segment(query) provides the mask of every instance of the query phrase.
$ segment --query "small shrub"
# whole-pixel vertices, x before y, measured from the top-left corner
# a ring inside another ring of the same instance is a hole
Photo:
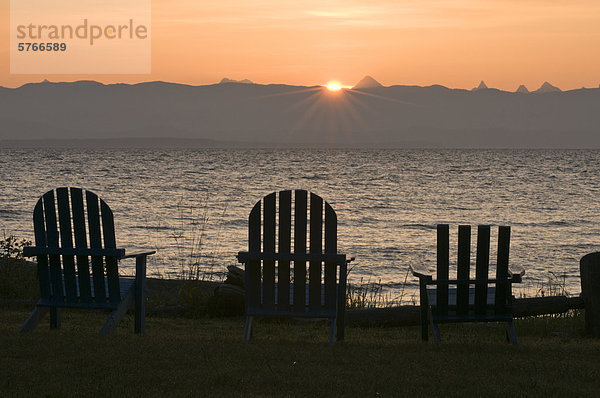
[[[22,253],[24,247],[32,244],[31,242],[25,239],[20,240],[11,234],[7,237],[4,233],[4,237],[0,242],[0,298],[7,299],[35,299],[39,293],[38,293],[36,269],[32,264],[24,260]]]
[[[24,239],[19,240],[18,238],[13,235],[6,236],[6,232],[3,233],[3,238],[0,242],[0,258],[5,259],[23,259],[23,247],[31,245],[32,243],[31,241]]]

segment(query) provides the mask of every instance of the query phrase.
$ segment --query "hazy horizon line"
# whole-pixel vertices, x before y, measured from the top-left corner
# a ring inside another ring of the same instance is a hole
[[[507,146],[486,146],[482,147],[474,146],[445,146],[439,143],[429,142],[408,141],[393,143],[356,143],[352,144],[305,142],[273,142],[229,140],[218,140],[202,138],[195,138],[160,136],[148,136],[146,137],[64,138],[0,139],[5,149],[68,149],[72,148],[87,149],[168,149],[210,149],[289,150],[425,150],[435,150],[444,151],[448,150],[499,151],[542,151],[546,150],[585,151],[599,151],[600,147],[588,147],[524,146],[511,147]]]

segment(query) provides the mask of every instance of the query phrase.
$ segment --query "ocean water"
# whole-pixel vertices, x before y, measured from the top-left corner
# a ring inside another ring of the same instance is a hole
[[[0,231],[32,240],[32,210],[39,196],[50,189],[61,186],[79,186],[94,191],[110,205],[114,212],[119,246],[157,249],[159,253],[150,259],[149,274],[175,278],[186,267],[192,252],[196,253],[202,272],[215,279],[221,278],[228,265],[236,264],[235,253],[247,249],[247,217],[253,205],[267,193],[285,189],[306,189],[320,195],[332,205],[338,216],[339,251],[356,256],[348,279],[352,284],[380,283],[387,299],[417,300],[417,281],[408,271],[409,264],[420,264],[435,269],[435,226],[439,223],[451,223],[451,262],[456,259],[456,229],[458,224],[508,225],[512,227],[510,262],[526,268],[525,282],[516,289],[515,295],[549,294],[549,285],[566,289],[571,295],[580,293],[579,259],[587,253],[600,250],[600,150],[414,150],[204,149],[5,149],[0,149]],[[492,228],[491,261],[495,262],[496,228]],[[134,264],[125,263],[122,267],[125,271]]]

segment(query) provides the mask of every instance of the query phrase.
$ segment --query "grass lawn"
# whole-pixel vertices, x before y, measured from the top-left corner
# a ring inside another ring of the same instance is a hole
[[[33,307],[13,303],[0,306],[0,396],[352,396],[597,396],[600,389],[600,341],[579,336],[584,321],[580,317],[523,319],[515,322],[520,344],[517,348],[504,342],[504,326],[492,324],[464,325],[442,325],[443,344],[421,343],[418,327],[387,328],[373,327],[367,328],[347,327],[345,342],[328,347],[328,327],[325,323],[257,322],[252,342],[242,343],[243,318],[186,318],[153,316],[147,318],[147,333],[142,336],[133,334],[133,316],[128,313],[113,335],[101,337],[95,335],[106,318],[106,314],[63,310],[63,329],[50,332],[47,317],[32,334],[18,335],[18,329]]]

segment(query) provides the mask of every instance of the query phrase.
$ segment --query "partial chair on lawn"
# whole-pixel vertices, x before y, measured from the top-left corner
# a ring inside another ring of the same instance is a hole
[[[512,302],[512,284],[521,282],[525,272],[523,268],[509,265],[510,226],[500,226],[498,230],[498,242],[496,272],[496,278],[488,278],[490,251],[490,226],[482,225],[478,227],[475,279],[471,277],[470,268],[471,225],[460,225],[458,229],[458,253],[456,279],[449,279],[449,225],[443,224],[437,226],[437,279],[433,279],[433,275],[423,268],[411,265],[412,273],[419,278],[422,338],[425,342],[428,338],[428,319],[433,330],[436,343],[441,341],[438,324],[443,323],[470,322],[506,322],[506,331],[508,340],[517,345],[517,338],[513,323]]]

